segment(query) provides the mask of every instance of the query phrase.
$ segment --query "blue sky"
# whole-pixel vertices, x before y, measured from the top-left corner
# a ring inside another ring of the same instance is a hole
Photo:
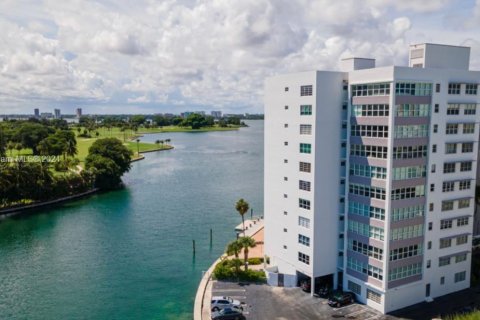
[[[400,1],[380,0],[251,0],[233,1],[211,0],[156,1],[152,0],[112,1],[2,0],[0,7],[0,113],[31,113],[35,106],[46,112],[58,107],[65,113],[72,113],[76,107],[82,107],[86,113],[130,113],[181,112],[187,110],[221,110],[225,112],[248,113],[262,112],[263,79],[273,74],[317,69],[336,70],[341,57],[355,56],[377,58],[377,65],[406,65],[408,45],[412,43],[429,42],[471,46],[471,69],[480,71],[480,0],[404,0]]]

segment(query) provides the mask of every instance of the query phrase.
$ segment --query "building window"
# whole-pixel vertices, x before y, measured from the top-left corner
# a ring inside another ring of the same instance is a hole
[[[284,177],[284,181],[288,181],[288,177]]]
[[[395,88],[396,86],[396,94],[399,95],[424,96],[431,96],[432,94],[432,84],[430,83],[423,83],[397,82]]]
[[[309,181],[299,180],[299,188],[300,190],[311,191],[311,183]]]
[[[473,123],[464,123],[463,126],[463,134],[473,134],[475,131],[475,124]]]
[[[395,138],[408,138],[423,137],[427,137],[428,135],[428,129],[429,131],[428,125],[397,125],[399,126],[395,126],[395,130],[394,135]]]
[[[387,172],[386,168],[381,167],[364,165],[356,164],[352,164],[349,171],[351,176],[357,176],[370,178],[381,179],[386,179],[386,172]]]
[[[385,220],[385,209],[379,208],[365,204],[360,203],[353,201],[349,201],[349,205],[348,210],[349,214],[353,214],[363,216],[380,220]]]
[[[288,146],[288,141],[285,141],[284,144],[284,146]]]
[[[449,219],[445,219],[440,221],[440,229],[442,230],[447,229],[451,229],[452,227],[453,220]]]
[[[465,93],[468,95],[477,95],[478,85],[479,84],[466,84],[466,89]]]
[[[468,235],[464,235],[456,237],[456,245],[462,245],[467,243],[468,241]]]
[[[430,184],[430,191],[433,192],[434,192],[435,188],[435,184]]]
[[[439,267],[446,266],[446,265],[450,265],[450,257],[440,257],[439,260]]]
[[[434,164],[432,164],[431,167],[431,173],[435,173],[436,169],[436,165]]]
[[[423,235],[423,228],[424,228],[423,224],[420,224],[416,225],[409,226],[393,229],[391,230],[390,239],[391,240],[401,240],[419,237]]]
[[[387,151],[388,151],[387,147],[378,146],[366,145],[355,144],[351,144],[350,147],[350,155],[354,156],[363,157],[369,157],[373,158],[386,159],[387,157]],[[426,155],[426,150],[425,152],[425,157]]]
[[[348,290],[358,295],[361,295],[361,286],[351,281],[348,281]]]
[[[436,143],[435,145],[434,143],[432,146],[432,153],[436,153],[437,147]]]
[[[469,221],[469,218],[467,217],[461,217],[463,218],[458,218],[457,221],[457,226],[459,227],[468,225]]]
[[[406,146],[394,147],[393,150],[393,159],[404,159],[423,158],[427,157],[427,150],[428,150],[426,145],[421,145],[419,146]],[[385,159],[386,157],[386,151],[385,153]]]
[[[283,245],[283,249],[287,249],[287,246],[285,245]]]
[[[396,106],[396,110],[395,115],[398,117],[425,117],[429,116],[430,112],[430,105],[428,104],[401,104]]]
[[[467,260],[467,254],[465,253],[457,255],[455,257],[455,263],[459,263]]]
[[[303,96],[312,96],[313,92],[313,86],[311,85],[305,85],[300,87],[300,95]]]
[[[427,244],[427,248],[429,251],[432,247],[432,242],[430,241],[429,240]]]
[[[355,117],[388,117],[389,115],[389,105],[387,104],[369,104],[367,105],[353,105],[352,108],[352,116]]]
[[[305,217],[299,216],[298,221],[299,226],[303,227],[307,229],[311,228],[310,227],[310,219]]]
[[[455,273],[454,277],[454,281],[455,283],[463,281],[467,280],[466,279],[466,271],[462,271],[462,272]]]
[[[431,266],[431,260],[427,260],[426,267],[428,270]]]
[[[451,239],[449,238],[445,239],[440,239],[440,249],[447,248],[447,247],[451,247]]]
[[[442,206],[441,211],[448,211],[453,210],[454,202],[455,201],[442,201]]]
[[[285,105],[284,108],[286,110],[290,109],[289,108],[288,105]]]
[[[458,104],[449,104],[447,108],[447,115],[459,115],[460,107],[460,105]]]
[[[449,83],[448,88],[448,94],[457,95],[461,94],[460,93],[461,84],[459,83]]]
[[[371,257],[378,260],[382,260],[383,258],[383,249],[375,247],[371,245],[360,242],[356,240],[349,240],[348,245],[348,249],[355,252]]]
[[[415,264],[404,266],[390,270],[389,275],[389,281],[397,280],[402,279],[421,274],[422,270],[422,263],[415,263]]]
[[[300,115],[312,115],[312,105],[301,105],[300,108]]]
[[[348,257],[347,262],[347,268],[367,275],[374,278],[381,280],[383,280],[383,270],[381,269],[368,264],[357,260],[351,257]]]
[[[288,159],[284,159],[284,162],[285,164],[288,163]]]
[[[429,206],[429,211],[432,212],[434,211],[434,203],[430,203]]]
[[[284,90],[286,92],[290,91],[289,90],[289,87],[285,87]]]
[[[304,263],[308,265],[310,264],[310,261],[309,256],[301,252],[298,252],[298,259],[299,261]]]
[[[423,197],[425,194],[425,186],[423,185],[416,185],[418,186],[407,187],[395,189],[391,191],[391,200],[399,200],[412,198]]]
[[[283,213],[285,216],[289,214],[287,213],[289,212],[285,211]]]
[[[469,198],[467,199],[460,199],[458,202],[458,207],[459,209],[466,208],[470,207],[470,200]]]
[[[353,85],[352,88],[352,96],[382,96],[389,95],[390,93],[390,83],[378,83],[376,84],[365,84]]]
[[[446,143],[445,153],[448,154],[455,154],[457,151],[457,144],[455,143]]]
[[[433,222],[429,222],[428,225],[428,229],[430,232],[433,228]]]
[[[469,153],[473,152],[473,142],[470,142],[466,143],[462,143],[462,153]]]
[[[436,93],[439,93],[440,91],[441,86],[438,82],[436,85]]]
[[[298,241],[299,243],[308,247],[310,246],[310,238],[306,236],[299,234],[298,237]]]
[[[443,173],[454,173],[455,171],[455,163],[453,162],[449,163],[444,163]]]
[[[283,232],[287,233],[285,232],[288,232],[287,228],[285,228],[284,227]]]
[[[438,131],[438,125],[436,124],[434,124],[433,129],[433,133],[437,133]]]
[[[303,135],[311,135],[312,133],[312,125],[306,124],[301,124],[300,127],[300,134]]]
[[[305,162],[299,162],[299,171],[304,172],[309,172],[307,173],[311,172],[311,163]]]
[[[471,188],[471,180],[463,180],[459,182],[459,190],[467,190]]]
[[[284,125],[284,128],[288,128],[288,124],[286,122]]]
[[[387,138],[388,136],[388,126],[372,125],[351,125],[351,135],[354,136],[366,137]]]
[[[283,195],[284,198],[288,198],[288,195],[286,194]]]
[[[460,165],[460,170],[461,172],[470,171],[472,170],[472,162],[470,161],[464,161],[466,162],[461,162]]]
[[[377,187],[367,185],[359,184],[355,184],[351,183],[349,186],[349,192],[352,194],[370,198],[374,198],[382,200],[385,200],[385,189]]]
[[[310,210],[310,201],[305,199],[299,198],[299,207],[307,210]]]
[[[448,182],[443,182],[442,188],[442,192],[453,192],[455,188],[454,189],[455,185],[455,182],[451,181],[446,181]]]
[[[371,238],[383,241],[384,239],[384,229],[376,227],[366,224],[358,222],[354,220],[349,220],[348,223],[348,230],[354,233],[362,235]]]
[[[434,112],[437,113],[439,112],[439,104],[435,104],[434,107]]]
[[[423,251],[422,249],[422,245],[420,244],[414,244],[416,245],[412,245],[405,247],[390,250],[390,261],[402,260],[403,259],[409,258],[414,256],[421,255]]]
[[[448,135],[453,134],[457,134],[458,132],[458,124],[447,124],[446,127],[446,134]]]
[[[309,154],[311,153],[311,144],[305,143],[300,143],[300,149],[299,147],[300,153],[304,153]]]
[[[440,279],[440,285],[444,285],[445,283],[445,278],[443,275]]]
[[[380,304],[382,303],[382,298],[381,294],[375,292],[369,289],[367,289],[367,299],[368,299],[377,303]]]
[[[475,115],[476,113],[476,104],[467,104],[465,105],[464,106],[464,114],[467,115]]]

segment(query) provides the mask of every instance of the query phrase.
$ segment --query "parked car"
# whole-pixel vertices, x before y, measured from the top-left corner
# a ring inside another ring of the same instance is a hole
[[[345,292],[337,291],[333,293],[332,294],[328,300],[328,304],[333,307],[339,307],[353,303],[355,301],[355,297],[353,293],[349,292]]]
[[[242,312],[240,308],[236,307],[232,308],[225,308],[218,311],[213,312],[212,315],[212,320],[244,320],[246,319]]]
[[[221,296],[213,296],[211,300],[211,310],[214,311],[218,311],[226,308],[230,308],[234,307],[241,308],[241,304],[240,301],[232,299],[231,297]]]
[[[300,283],[300,285],[301,289],[305,292],[310,292],[311,290],[311,282],[308,280],[302,280]]]
[[[321,287],[318,291],[318,295],[323,298],[327,298],[331,294],[331,290],[330,288],[325,286],[326,287]]]

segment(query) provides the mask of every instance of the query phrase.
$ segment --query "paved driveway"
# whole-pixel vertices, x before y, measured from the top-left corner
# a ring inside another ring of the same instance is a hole
[[[244,303],[244,314],[248,320],[282,319],[287,320],[324,319],[341,318],[363,320],[374,320],[393,319],[392,317],[386,316],[367,306],[358,304],[354,304],[340,308],[331,308],[327,303],[326,299],[311,297],[310,294],[304,292],[299,288],[287,288],[271,287],[267,285],[248,284],[244,285],[239,285],[238,283],[214,281],[212,289],[212,296],[229,296]]]

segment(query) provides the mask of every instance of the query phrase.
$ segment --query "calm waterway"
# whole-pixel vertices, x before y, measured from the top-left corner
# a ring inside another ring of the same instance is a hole
[[[175,150],[146,154],[146,159],[132,164],[132,169],[124,178],[126,189],[95,196],[34,214],[0,221],[0,319],[191,319],[195,293],[202,274],[222,252],[227,242],[235,236],[233,229],[241,220],[234,208],[235,201],[243,196],[259,215],[263,210],[263,121],[248,121],[250,127],[230,132],[178,133],[146,135],[144,141],[171,138]],[[209,228],[213,228],[214,246],[209,245]],[[192,239],[196,240],[196,257],[192,256]]]

